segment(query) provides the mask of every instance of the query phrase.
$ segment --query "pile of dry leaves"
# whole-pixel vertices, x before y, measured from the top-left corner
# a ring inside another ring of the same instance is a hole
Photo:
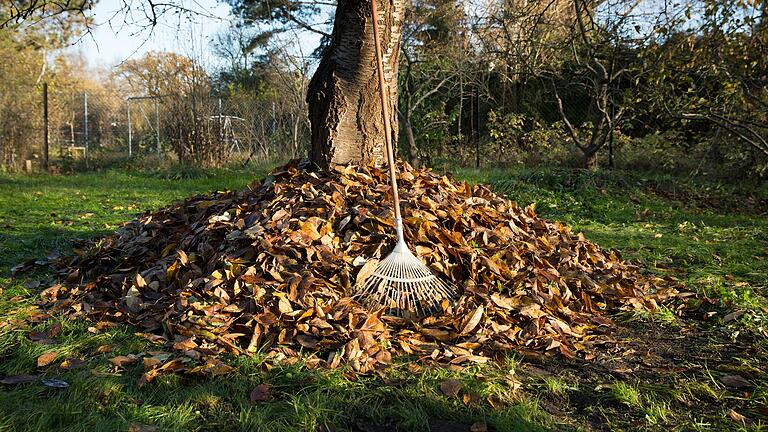
[[[78,252],[61,272],[62,282],[43,291],[43,301],[52,309],[106,323],[125,322],[135,325],[145,335],[174,349],[178,357],[209,361],[222,353],[247,354],[259,351],[273,361],[294,361],[302,355],[309,367],[347,365],[364,372],[391,361],[392,355],[413,354],[441,364],[484,363],[496,354],[522,347],[590,359],[590,347],[609,340],[612,323],[605,315],[622,309],[653,308],[680,295],[675,281],[644,275],[613,252],[604,251],[563,225],[538,218],[532,207],[522,209],[483,186],[472,186],[426,170],[415,170],[403,165],[399,176],[407,241],[437,274],[456,283],[464,292],[455,305],[445,305],[444,313],[412,323],[363,309],[347,296],[352,286],[369,272],[366,263],[387,254],[395,241],[386,172],[374,167],[349,167],[330,173],[310,172],[294,161],[240,192],[223,192],[196,196],[125,224],[114,234]]]

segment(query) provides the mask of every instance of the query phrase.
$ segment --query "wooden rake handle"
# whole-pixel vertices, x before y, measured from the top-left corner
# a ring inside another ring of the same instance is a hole
[[[393,201],[398,241],[404,241],[399,197],[396,178],[396,170],[389,111],[388,94],[385,88],[386,86],[383,64],[378,23],[378,16],[376,0],[371,0],[371,9],[375,52],[379,84],[379,88],[384,126],[386,151],[389,168],[390,180],[393,196]]]

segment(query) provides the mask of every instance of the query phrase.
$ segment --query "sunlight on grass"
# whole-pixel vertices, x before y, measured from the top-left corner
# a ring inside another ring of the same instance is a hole
[[[633,385],[622,382],[616,382],[611,387],[611,396],[617,401],[630,407],[641,407],[641,398],[638,389]]]

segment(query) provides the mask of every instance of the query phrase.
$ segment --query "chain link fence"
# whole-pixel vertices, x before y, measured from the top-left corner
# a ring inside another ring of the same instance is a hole
[[[52,170],[91,169],[131,159],[154,157],[204,166],[219,166],[231,163],[256,163],[298,157],[304,154],[309,138],[309,126],[305,113],[307,108],[286,106],[285,101],[254,96],[224,97],[205,95],[164,95],[154,96],[90,92],[46,91],[46,85],[39,88],[39,103],[32,105],[24,122],[25,128],[16,132],[4,145],[4,170],[46,170],[46,165]]]

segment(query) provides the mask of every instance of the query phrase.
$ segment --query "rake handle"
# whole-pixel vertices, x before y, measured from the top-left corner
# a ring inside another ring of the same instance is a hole
[[[400,203],[396,178],[396,170],[389,111],[388,95],[385,89],[386,84],[384,74],[384,70],[381,49],[376,0],[371,0],[372,25],[373,29],[374,43],[379,85],[379,90],[382,108],[385,136],[385,142],[387,158],[389,167],[390,181],[392,189],[396,228],[398,238],[398,242],[404,242],[402,221],[400,210]]]

